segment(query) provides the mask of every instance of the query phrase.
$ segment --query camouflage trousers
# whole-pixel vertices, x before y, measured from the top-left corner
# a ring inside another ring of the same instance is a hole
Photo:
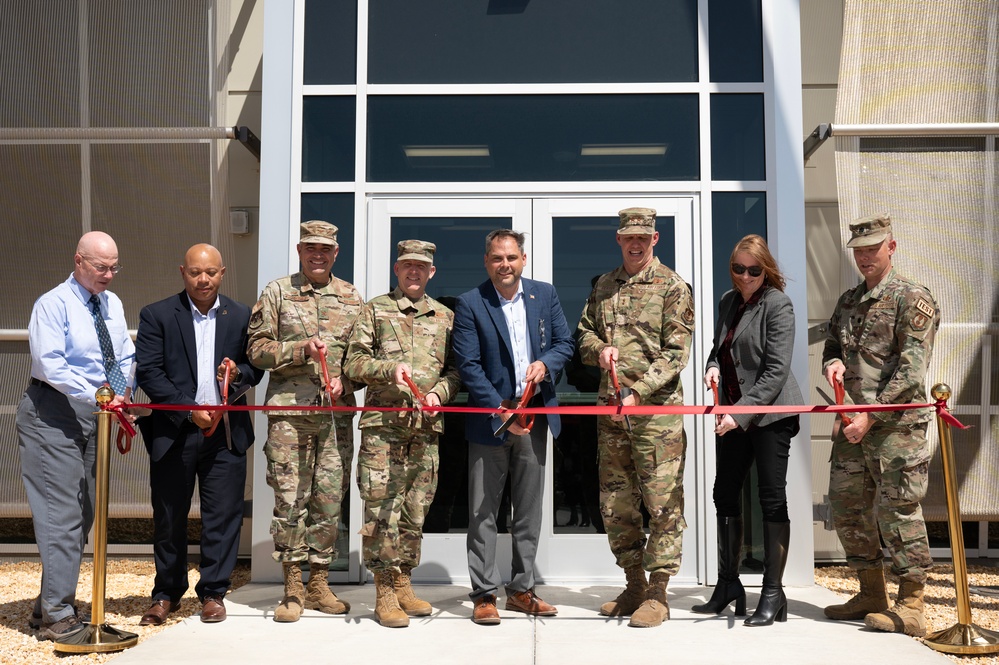
[[[305,561],[327,565],[337,558],[336,546],[342,503],[347,491],[353,448],[353,431],[352,416],[332,418],[326,413],[315,415],[291,416],[270,416],[268,423],[268,437],[264,450],[267,461],[267,484],[274,490],[275,502],[271,531],[275,546],[274,559],[280,562]]]
[[[892,562],[892,571],[900,577],[925,584],[927,568],[932,564],[925,525],[920,503],[927,493],[929,452],[926,436],[927,423],[904,427],[872,427],[859,445],[848,442],[840,431],[833,439],[829,494],[834,526],[846,552],[848,564],[858,570],[881,568],[883,564],[882,540],[889,550]]]
[[[420,564],[424,519],[436,492],[439,465],[438,434],[432,430],[387,426],[363,428],[357,468],[357,484],[364,504],[363,525],[361,529],[363,558],[366,567],[372,571],[410,569]]]
[[[614,422],[608,417],[598,417],[598,458],[601,513],[611,549],[619,566],[625,568],[641,566],[649,572],[664,572],[675,576],[680,566],[682,533],[685,528],[683,482],[686,442],[681,416],[674,415],[631,417],[633,432],[628,432],[623,423]],[[650,515],[648,539],[643,527],[642,503]]]

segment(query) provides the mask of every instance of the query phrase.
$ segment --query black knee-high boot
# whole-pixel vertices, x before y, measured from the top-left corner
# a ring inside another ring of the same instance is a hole
[[[761,591],[761,598],[756,610],[744,623],[749,626],[765,626],[772,625],[774,621],[785,622],[787,615],[787,600],[782,587],[782,580],[788,554],[790,527],[789,523],[764,522],[764,544],[765,548],[763,585]]]
[[[721,614],[731,602],[735,600],[735,616],[742,616],[746,615],[746,595],[739,576],[739,567],[743,538],[743,522],[741,517],[719,517],[717,518],[718,526],[718,543],[719,547],[718,560],[718,580],[711,597],[705,604],[692,606],[692,611],[697,613],[712,614]]]

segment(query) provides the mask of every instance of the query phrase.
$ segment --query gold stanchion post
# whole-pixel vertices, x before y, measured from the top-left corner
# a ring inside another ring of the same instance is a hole
[[[106,580],[107,530],[112,412],[102,409],[97,413],[96,462],[96,499],[94,510],[93,585],[91,615],[91,622],[82,629],[54,641],[54,649],[59,652],[76,653],[100,653],[124,650],[137,644],[138,634],[120,630],[104,622],[104,600]],[[97,402],[101,406],[110,403],[116,394],[106,385],[96,391]]]
[[[940,447],[945,483],[950,543],[953,563],[958,623],[946,629],[929,634],[923,640],[930,647],[941,652],[966,655],[994,653],[999,652],[999,634],[975,625],[972,620],[967,573],[967,565],[962,533],[955,460],[950,424],[938,414],[937,419]],[[947,402],[951,395],[951,388],[945,384],[936,384],[931,391],[935,400]]]

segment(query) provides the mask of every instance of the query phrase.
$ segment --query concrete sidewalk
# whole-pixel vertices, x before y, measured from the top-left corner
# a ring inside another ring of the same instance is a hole
[[[789,612],[788,622],[760,628],[747,627],[729,611],[718,617],[691,613],[690,606],[704,602],[710,588],[669,589],[672,619],[658,629],[628,628],[627,621],[598,616],[596,609],[621,589],[612,587],[538,587],[538,595],[560,607],[558,617],[536,619],[502,609],[505,598],[500,598],[501,625],[481,627],[470,622],[472,605],[463,586],[417,586],[417,594],[434,604],[435,612],[431,617],[414,618],[407,629],[385,629],[373,619],[374,585],[333,587],[338,595],[353,605],[349,616],[332,616],[308,610],[297,624],[275,624],[271,615],[283,592],[277,584],[248,584],[226,598],[229,619],[219,624],[202,624],[197,614],[177,623],[117,657],[114,665],[193,663],[395,665],[484,663],[490,665],[612,665],[617,663],[736,664],[841,665],[845,663],[892,663],[949,665],[951,660],[907,636],[871,632],[858,623],[825,621],[821,608],[842,599],[822,587],[788,588]],[[751,611],[758,599],[758,589],[750,589],[748,603]]]

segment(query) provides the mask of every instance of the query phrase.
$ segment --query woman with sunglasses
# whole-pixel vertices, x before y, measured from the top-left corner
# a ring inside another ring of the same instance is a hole
[[[733,600],[738,617],[746,614],[746,595],[738,574],[743,536],[742,486],[755,459],[759,478],[759,498],[764,524],[764,578],[759,605],[744,625],[763,626],[786,620],[787,602],[781,585],[789,546],[789,521],[785,489],[791,438],[799,431],[797,414],[717,414],[715,421],[716,447],[716,476],[713,494],[718,524],[718,580],[709,602],[692,607],[695,612],[720,614]],[[785,281],[763,237],[749,234],[737,243],[730,258],[730,275],[734,288],[721,296],[713,348],[708,358],[704,381],[707,387],[717,386],[720,405],[800,405],[803,400],[790,368],[795,331],[793,305],[784,291]]]

